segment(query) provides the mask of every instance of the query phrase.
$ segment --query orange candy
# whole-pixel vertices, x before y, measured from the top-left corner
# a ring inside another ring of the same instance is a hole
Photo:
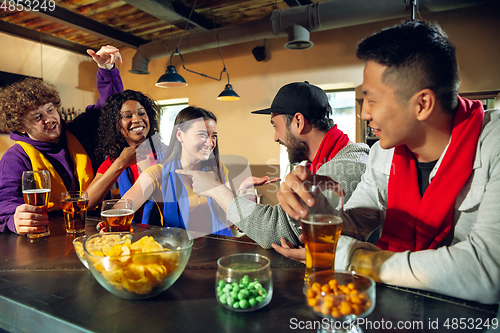
[[[334,279],[332,279],[326,284],[321,285],[320,283],[316,282],[307,290],[306,295],[308,305],[313,308],[314,311],[325,315],[330,315],[335,318],[339,318],[350,315],[360,315],[371,307],[371,302],[366,294],[360,294],[353,283],[350,283],[346,285],[338,285],[338,282]]]

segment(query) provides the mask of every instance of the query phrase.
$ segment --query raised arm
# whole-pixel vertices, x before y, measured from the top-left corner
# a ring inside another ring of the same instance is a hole
[[[88,48],[87,53],[90,55],[100,68],[97,74],[97,86],[99,93],[99,98],[97,102],[94,106],[88,106],[87,111],[92,107],[99,110],[103,108],[106,100],[110,95],[121,92],[124,90],[122,81],[117,68],[116,70],[115,63],[117,62],[121,64],[122,60],[121,55],[118,49],[112,46],[107,45],[102,47],[97,53]]]

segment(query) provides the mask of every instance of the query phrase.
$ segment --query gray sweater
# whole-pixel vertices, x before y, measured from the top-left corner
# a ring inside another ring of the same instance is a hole
[[[291,218],[285,213],[279,204],[274,206],[257,204],[247,199],[240,197],[236,197],[230,204],[227,211],[227,219],[234,224],[248,236],[264,248],[269,249],[272,243],[280,244],[281,236],[296,245],[300,244],[298,238],[302,232],[297,227],[298,221]],[[354,143],[348,145],[338,152],[335,157],[320,167],[317,174],[328,176],[341,184],[346,194],[344,202],[348,200],[361,179],[361,175],[365,172],[366,165],[368,158],[369,148],[366,144],[358,143]],[[328,197],[327,191],[322,193]]]

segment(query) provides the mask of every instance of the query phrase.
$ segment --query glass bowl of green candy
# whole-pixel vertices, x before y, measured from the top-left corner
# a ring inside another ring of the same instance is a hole
[[[267,305],[271,300],[273,291],[272,276],[270,268],[270,260],[266,257],[258,254],[248,253],[235,254],[219,258],[215,288],[216,288],[216,297],[220,305],[227,309],[238,312],[247,312],[257,310]]]

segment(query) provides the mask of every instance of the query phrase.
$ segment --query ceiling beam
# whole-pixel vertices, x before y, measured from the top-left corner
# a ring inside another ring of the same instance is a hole
[[[6,22],[0,20],[0,31],[31,40],[36,42],[50,45],[65,49],[66,50],[82,54],[87,55],[86,51],[88,48],[86,46],[68,41],[57,37],[19,26]]]
[[[136,49],[141,45],[149,42],[149,41],[112,27],[68,10],[56,5],[53,11],[30,11],[30,13],[54,22],[76,29],[80,31],[84,31],[92,35],[117,43]],[[21,0],[20,2],[25,2]]]
[[[284,0],[284,1],[289,7],[304,6],[312,4],[312,1],[308,0]]]
[[[198,28],[197,30],[203,31],[207,30],[214,29],[214,25],[212,20],[198,13],[185,5],[181,1],[161,0],[122,0],[136,8],[177,27],[182,30],[186,30],[186,22]]]

